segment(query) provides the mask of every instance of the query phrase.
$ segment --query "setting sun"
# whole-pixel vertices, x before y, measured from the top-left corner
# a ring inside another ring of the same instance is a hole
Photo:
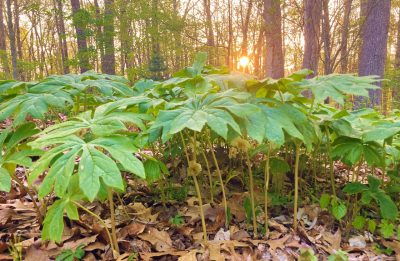
[[[242,56],[244,57],[241,57],[239,61],[239,65],[244,68],[248,66],[250,60],[249,59],[247,56]]]

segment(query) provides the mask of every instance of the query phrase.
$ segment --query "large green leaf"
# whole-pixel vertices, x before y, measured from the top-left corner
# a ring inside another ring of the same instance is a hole
[[[9,192],[11,188],[11,178],[7,170],[3,168],[0,167],[0,191]]]

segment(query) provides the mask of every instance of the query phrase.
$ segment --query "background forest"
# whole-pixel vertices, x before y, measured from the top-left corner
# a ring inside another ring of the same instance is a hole
[[[92,69],[104,73],[126,75],[132,80],[140,78],[167,78],[175,71],[190,64],[196,52],[206,50],[209,54],[209,64],[217,66],[226,66],[230,69],[242,70],[262,78],[267,76],[278,78],[303,68],[312,69],[316,74],[343,73],[375,74],[396,81],[396,73],[400,65],[400,1],[350,0],[215,0],[103,0],[2,0],[0,4],[0,51],[1,57],[0,78],[13,78],[25,81],[39,79],[52,74],[75,73]],[[386,110],[391,108],[392,95],[396,95],[396,84],[391,84],[392,89],[385,89],[382,109]],[[249,64],[244,67],[240,65],[240,59],[245,56],[249,58]],[[373,105],[381,105],[381,95],[371,99]]]

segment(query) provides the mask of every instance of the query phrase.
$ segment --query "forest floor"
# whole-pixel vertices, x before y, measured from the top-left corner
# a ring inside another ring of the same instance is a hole
[[[321,260],[325,260],[331,254],[340,249],[348,253],[349,260],[396,260],[400,260],[400,241],[388,241],[367,232],[357,232],[352,230],[347,235],[331,215],[315,204],[307,204],[307,200],[303,201],[298,217],[300,221],[297,231],[292,230],[292,214],[287,207],[270,207],[269,231],[266,236],[253,240],[250,223],[246,221],[246,214],[243,208],[246,192],[230,190],[228,204],[231,210],[232,218],[229,229],[224,229],[224,208],[216,203],[208,203],[204,205],[209,240],[206,244],[202,239],[198,202],[192,191],[188,191],[188,195],[185,199],[169,200],[162,204],[154,191],[148,187],[146,183],[132,179],[127,176],[127,192],[119,197],[115,197],[118,241],[121,255],[116,260],[179,260],[183,261],[206,260],[300,260],[313,260],[312,251]],[[60,244],[41,241],[40,226],[36,219],[36,214],[31,201],[25,192],[14,186],[10,194],[0,194],[0,260],[17,260],[20,256],[24,260],[40,261],[47,260],[85,260],[115,260],[106,232],[96,219],[82,212],[80,221],[65,220],[65,231]],[[105,203],[96,202],[85,206],[104,220],[107,225],[111,223],[108,207]],[[394,251],[390,257],[380,251],[378,245],[390,248]],[[24,181],[23,169],[19,170],[18,177]],[[338,178],[340,181],[340,168],[336,168]],[[262,214],[258,223],[264,223]],[[262,190],[258,193],[262,202]],[[329,182],[320,179],[321,184]],[[346,260],[337,258],[332,260]]]

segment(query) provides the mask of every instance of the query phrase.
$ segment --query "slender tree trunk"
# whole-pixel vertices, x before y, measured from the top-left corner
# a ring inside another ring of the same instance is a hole
[[[103,73],[110,74],[115,74],[115,58],[114,35],[114,0],[105,0],[104,21],[103,40],[104,38],[104,59],[102,63],[102,69]]]
[[[321,0],[304,0],[304,40],[305,44],[304,51],[303,63],[302,67],[312,70],[315,73],[310,77],[318,75],[318,65],[320,50],[320,28],[322,8],[321,4]]]
[[[232,51],[233,33],[232,14],[232,0],[228,0],[228,45],[227,64],[229,69],[233,69]]]
[[[248,5],[248,7],[246,11],[246,14],[244,22],[242,26],[242,35],[243,39],[242,40],[241,51],[241,55],[243,56],[247,56],[248,54],[248,34],[250,19],[250,17],[253,5],[253,1],[251,0],[249,0]]]
[[[322,3],[323,9],[322,30],[322,38],[324,49],[324,74],[327,75],[332,73],[331,52],[331,40],[330,29],[329,8],[329,0],[323,0]]]
[[[16,41],[14,28],[13,21],[11,2],[11,0],[6,0],[7,10],[7,24],[9,35],[10,43],[11,57],[12,61],[13,77],[14,79],[19,80],[19,77],[17,63],[17,56]]]
[[[282,22],[280,0],[264,0],[264,20],[265,30],[266,48],[266,52],[265,65],[266,75],[275,79],[280,78],[284,76],[284,62],[282,41]]]
[[[63,1],[61,0],[55,0],[56,12],[56,19],[58,38],[59,46],[61,50],[62,65],[63,71],[64,74],[68,74],[70,71],[69,72],[68,59],[68,49],[66,39],[66,35],[64,19],[63,12]]]
[[[90,67],[89,61],[88,44],[87,46],[86,34],[85,29],[86,31],[86,25],[81,16],[86,14],[83,13],[81,8],[80,5],[80,1],[78,0],[71,0],[71,4],[73,17],[73,23],[75,28],[77,40],[78,53],[77,54],[79,62],[80,70],[81,73],[88,71]]]
[[[22,48],[22,44],[20,36],[20,23],[19,25],[20,17],[19,19],[20,14],[20,10],[18,0],[14,0],[14,28],[16,41],[17,49],[18,59],[22,60],[23,58]]]
[[[394,63],[395,69],[400,69],[400,19],[399,17],[397,24],[397,31],[396,48],[395,59]]]
[[[5,28],[3,11],[4,9],[4,1],[2,0],[0,0],[0,61],[6,77],[9,77],[10,71],[9,65],[8,62],[7,50],[6,35]]]
[[[214,37],[214,33],[212,20],[211,9],[211,0],[203,0],[205,16],[206,16],[206,30],[207,46],[209,49],[209,60],[211,64],[215,64],[214,50],[215,42]]]
[[[389,0],[366,0],[362,5],[362,14],[366,16],[364,18],[365,20],[362,29],[362,43],[358,71],[360,76],[371,75],[376,75],[380,77],[384,77],[384,73],[387,51],[387,44],[390,13],[391,1]],[[381,89],[369,91],[370,101],[370,106],[374,106],[381,105],[382,98],[381,95]],[[378,86],[381,86],[381,83],[377,83]]]
[[[104,23],[103,18],[101,15],[100,7],[98,1],[96,0],[94,0],[95,15],[96,21],[96,45],[98,50],[100,54],[100,65],[102,68],[104,61],[104,48],[103,27]],[[96,57],[97,62],[98,61],[98,57]]]
[[[345,0],[344,7],[344,12],[343,25],[341,29],[341,38],[340,65],[340,69],[341,73],[347,73],[348,71],[348,40],[350,21],[350,17],[352,6],[352,0]]]

